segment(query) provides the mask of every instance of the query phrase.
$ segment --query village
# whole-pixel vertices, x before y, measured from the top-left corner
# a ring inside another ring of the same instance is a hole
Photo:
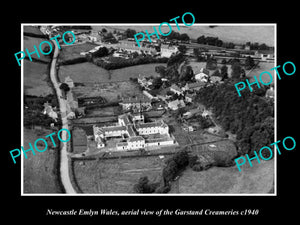
[[[89,30],[68,27],[76,36],[76,42],[71,46],[63,46],[56,67],[58,74],[59,86],[63,93],[62,100],[66,106],[66,116],[68,125],[73,138],[67,148],[71,181],[79,192],[99,192],[103,193],[110,192],[116,181],[120,185],[112,192],[133,192],[129,188],[143,175],[147,175],[152,180],[160,180],[160,172],[165,165],[166,160],[181,149],[186,148],[198,156],[203,168],[208,167],[213,164],[216,152],[232,159],[236,154],[235,135],[226,131],[217,123],[211,108],[207,108],[197,99],[197,95],[206,88],[223,84],[226,80],[231,78],[231,61],[239,61],[243,66],[250,57],[253,61],[253,67],[242,75],[246,76],[260,66],[274,63],[274,54],[273,50],[267,51],[250,50],[248,45],[238,45],[233,49],[224,49],[200,45],[187,40],[165,39],[141,42],[141,47],[137,46],[134,39],[125,35],[130,29],[123,31],[107,31],[107,27]],[[61,114],[56,106],[47,101],[43,105],[42,114],[46,115],[53,120],[50,126],[54,129],[60,121]],[[57,35],[65,30],[59,26],[40,26],[41,32],[46,35]],[[272,86],[266,93],[266,98],[274,101],[274,91]],[[95,181],[94,174],[100,169],[106,178]],[[107,65],[115,65],[116,69],[106,69]],[[144,59],[151,60],[151,63],[141,63]],[[126,66],[128,62],[140,63]],[[222,67],[228,67],[223,74]],[[172,68],[172,59],[176,61]],[[97,186],[93,186],[93,182],[97,182]],[[125,64],[120,68],[120,62]],[[84,177],[89,177],[87,183]]]

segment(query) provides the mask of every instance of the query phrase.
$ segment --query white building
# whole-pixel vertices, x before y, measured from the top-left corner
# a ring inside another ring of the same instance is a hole
[[[121,103],[119,104],[122,106],[123,110],[135,109],[140,110],[142,106],[145,109],[151,109],[151,99],[145,96],[138,96],[140,97],[128,98],[123,98]]]
[[[162,43],[161,48],[161,57],[165,57],[170,58],[172,54],[176,54],[178,52],[178,48],[176,46],[172,46],[164,45]]]
[[[206,74],[201,72],[195,75],[195,80],[201,82],[208,82],[208,77],[210,77]]]
[[[135,114],[131,115],[125,114],[118,117],[118,123],[116,126],[100,127],[96,125],[93,126],[93,130],[94,138],[97,144],[97,148],[101,148],[105,147],[105,143],[107,138],[111,138],[122,137],[123,141],[116,144],[116,150],[135,150],[142,149],[154,145],[162,145],[175,144],[174,140],[170,137],[168,125],[162,121],[147,123],[144,122],[144,116],[140,114]],[[153,134],[158,134],[158,138],[146,139],[144,137]]]
[[[179,100],[177,99],[168,103],[168,107],[173,110],[178,110],[176,109],[182,108],[186,106],[183,100]]]

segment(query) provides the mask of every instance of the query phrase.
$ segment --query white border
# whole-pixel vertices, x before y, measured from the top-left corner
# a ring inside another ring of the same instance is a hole
[[[275,154],[274,159],[274,193],[262,193],[264,194],[256,193],[246,193],[236,194],[232,193],[200,194],[186,194],[182,193],[176,194],[129,194],[131,193],[121,194],[114,193],[108,194],[85,194],[81,193],[75,194],[68,194],[64,193],[50,194],[24,193],[23,165],[24,155],[21,159],[21,196],[179,196],[177,197],[184,196],[277,196],[277,151],[274,150]],[[45,26],[50,25],[78,25],[101,26],[158,26],[158,23],[127,23],[123,24],[113,23],[53,23],[21,23],[21,48],[23,51],[24,47],[23,42],[24,38],[23,33],[23,26],[38,25],[43,25]],[[192,26],[208,26],[212,25],[219,26],[274,26],[274,44],[275,66],[277,65],[277,23],[224,23],[226,24],[218,23],[196,23]],[[24,102],[23,95],[23,87],[24,65],[22,60],[21,65],[21,143],[23,147],[24,137],[23,139],[24,134],[23,109]],[[275,103],[274,105],[275,109],[275,128],[274,137],[277,142],[277,76],[274,70],[274,77],[276,77],[274,86],[275,90]],[[176,26],[176,24],[169,24],[172,26]],[[180,25],[185,25],[182,23],[177,23]]]

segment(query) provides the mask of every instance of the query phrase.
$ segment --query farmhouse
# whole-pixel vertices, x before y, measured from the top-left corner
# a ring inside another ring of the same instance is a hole
[[[206,84],[203,82],[194,82],[196,83],[191,83],[185,84],[187,85],[183,88],[186,90],[194,91],[198,91],[202,88],[205,87]]]
[[[178,48],[176,46],[172,46],[164,45],[162,43],[161,48],[161,57],[165,57],[170,58],[172,54],[176,54],[178,52]]]
[[[179,100],[177,99],[168,103],[168,107],[173,110],[178,110],[176,109],[182,108],[186,106],[183,100]]]
[[[123,114],[118,117],[118,123],[116,126],[100,127],[96,125],[93,126],[94,139],[97,145],[97,148],[101,148],[105,147],[106,141],[110,138],[122,138],[122,141],[116,144],[116,150],[135,150],[142,149],[146,147],[153,146],[174,144],[176,142],[169,136],[169,126],[162,121],[163,120],[149,123],[144,123],[144,116],[141,114]],[[148,136],[150,135],[156,135],[155,138]]]

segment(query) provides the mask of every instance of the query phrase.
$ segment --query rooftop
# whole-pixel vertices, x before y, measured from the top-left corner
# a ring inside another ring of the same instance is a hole
[[[136,103],[143,102],[141,103],[146,102],[151,102],[151,99],[145,96],[137,96],[135,97],[123,98],[122,101],[122,103]]]
[[[142,137],[140,136],[133,136],[135,137],[130,137],[128,140],[128,142],[142,141],[146,140]]]

